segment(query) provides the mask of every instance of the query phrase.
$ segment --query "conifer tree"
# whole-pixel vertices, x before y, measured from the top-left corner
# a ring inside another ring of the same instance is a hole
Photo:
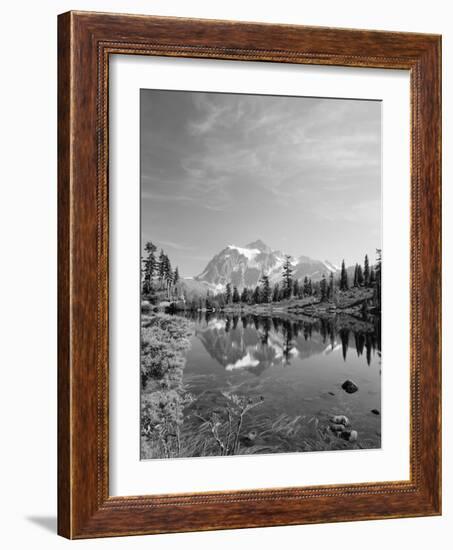
[[[259,304],[261,301],[261,294],[259,286],[256,286],[252,296],[252,303],[255,304]]]
[[[303,288],[303,292],[304,296],[309,296],[311,293],[310,289],[309,280],[308,276],[305,276],[304,279]]]
[[[277,282],[274,286],[273,290],[272,301],[274,302],[278,302],[280,299],[280,290],[279,285]]]
[[[282,273],[284,294],[286,299],[290,299],[292,292],[292,277],[293,269],[291,263],[291,257],[288,255],[286,255],[285,264],[284,262]]]
[[[174,275],[172,270],[171,263],[169,257],[165,255],[164,258],[164,277],[166,288],[167,294],[167,298],[170,299],[171,297],[172,288],[173,282],[173,277]]]
[[[261,302],[264,303],[269,303],[271,298],[271,290],[269,282],[269,277],[266,275],[262,275],[260,282],[262,287],[261,292]]]
[[[151,242],[147,242],[145,246],[145,250],[147,255],[143,262],[144,266],[143,271],[143,291],[146,295],[151,291],[152,287],[152,279],[157,268],[157,264],[155,256],[156,246]]]
[[[373,287],[376,281],[376,278],[374,266],[370,268],[370,273],[369,284],[372,288]]]
[[[327,297],[327,283],[326,279],[325,274],[323,274],[320,283],[320,295],[321,301],[325,301]]]
[[[329,300],[333,300],[334,296],[334,277],[333,272],[330,272],[328,290],[328,298]]]
[[[364,281],[363,273],[361,265],[359,263],[357,273],[357,277],[358,285],[359,287],[363,285]]]
[[[170,287],[173,281],[173,273],[170,260],[168,256],[164,254],[164,278],[168,289]]]
[[[358,270],[359,266],[356,262],[355,266],[354,273],[353,287],[357,288],[359,286],[358,281]]]
[[[208,310],[212,309],[213,305],[212,306],[212,301],[211,296],[209,290],[208,290],[206,294],[205,305],[206,309]]]
[[[376,280],[375,287],[375,295],[374,300],[376,307],[380,312],[381,308],[381,289],[382,267],[382,258],[381,249],[376,249],[376,253],[377,259],[376,257],[375,276]]]
[[[233,293],[232,297],[233,303],[239,303],[240,299],[240,296],[238,290],[236,286],[234,286],[233,291]]]
[[[179,281],[180,278],[179,273],[178,267],[176,267],[173,274],[173,284],[176,285]]]
[[[295,298],[299,298],[300,293],[300,289],[298,280],[296,279],[295,278],[293,285],[293,295]]]
[[[247,287],[244,287],[241,293],[241,297],[240,298],[241,302],[246,303],[248,302],[249,295]]]
[[[226,304],[232,303],[231,302],[232,295],[231,288],[231,284],[229,283],[227,283],[226,287],[225,296],[225,300]]]
[[[160,283],[162,283],[164,279],[165,275],[166,262],[165,261],[165,255],[163,250],[162,248],[159,255],[158,264],[158,276]]]
[[[340,290],[344,291],[349,289],[348,288],[348,278],[344,259],[343,259],[341,267],[340,284]]]
[[[364,264],[364,272],[363,270],[364,283],[365,287],[369,286],[370,271],[368,255],[365,255]]]
[[[308,296],[312,296],[313,294],[313,285],[311,279],[312,278],[309,278],[308,283]]]

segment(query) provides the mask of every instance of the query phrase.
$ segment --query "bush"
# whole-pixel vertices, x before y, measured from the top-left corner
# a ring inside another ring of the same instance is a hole
[[[147,390],[142,394],[141,409],[141,428],[142,438],[151,442],[154,449],[154,455],[161,457],[180,456],[180,427],[184,419],[183,410],[191,401],[191,397],[185,390],[183,386],[183,369],[185,365],[184,353],[190,345],[189,337],[192,333],[191,323],[186,319],[161,313],[157,313],[143,318],[141,336],[141,374],[142,384]]]

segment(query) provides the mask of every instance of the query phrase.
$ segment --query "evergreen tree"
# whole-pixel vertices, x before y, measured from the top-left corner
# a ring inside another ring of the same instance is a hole
[[[313,294],[313,285],[311,279],[312,278],[309,278],[308,283],[308,296],[312,296]]]
[[[173,274],[173,284],[176,285],[179,281],[180,278],[179,273],[178,267],[176,267]]]
[[[357,288],[359,286],[358,281],[358,270],[359,266],[356,262],[355,266],[354,273],[353,287]]]
[[[366,287],[369,286],[370,271],[368,255],[365,255],[364,264],[364,269],[363,274],[364,280],[364,284]]]
[[[206,309],[208,310],[212,309],[213,305],[212,304],[211,296],[209,290],[208,290],[206,295],[205,304]]]
[[[340,290],[344,291],[349,289],[348,288],[348,278],[344,260],[343,259],[341,267],[340,284]]]
[[[360,264],[358,266],[357,275],[358,287],[362,286],[364,282],[364,278],[362,268]]]
[[[259,304],[261,301],[261,294],[259,286],[256,286],[252,296],[252,303],[255,304]]]
[[[165,259],[166,258],[163,250],[162,248],[159,255],[158,264],[158,269],[157,267],[158,276],[160,283],[162,283],[164,279],[165,275],[166,264]]]
[[[143,262],[144,266],[143,267],[143,293],[147,294],[151,291],[152,287],[152,279],[157,268],[157,264],[155,256],[156,246],[151,242],[147,242],[145,246],[145,250],[147,255]]]
[[[295,278],[293,285],[293,296],[297,298],[299,298],[300,293],[300,289],[298,280],[296,279]]]
[[[236,286],[234,286],[233,291],[233,293],[232,297],[233,303],[239,303],[240,299],[240,296],[238,290]]]
[[[373,287],[376,281],[375,269],[372,266],[370,269],[370,273],[369,284],[372,288]]]
[[[170,282],[174,281],[173,280],[173,273],[171,263],[169,258],[166,254],[165,257],[165,279]]]
[[[312,285],[312,295],[316,296],[320,296],[320,282],[313,282]]]
[[[327,297],[327,283],[326,279],[325,274],[323,274],[320,283],[320,295],[321,301],[325,301]]]
[[[286,259],[282,269],[283,286],[284,294],[286,299],[290,299],[292,292],[292,277],[293,269],[291,263],[291,257],[288,255],[286,255]]]
[[[240,299],[242,303],[247,303],[249,298],[249,295],[247,287],[244,287],[242,291]]]
[[[164,257],[164,278],[167,285],[167,288],[170,287],[173,281],[173,272],[171,268],[170,258],[165,254]]]
[[[376,253],[377,259],[376,257],[375,276],[376,280],[375,284],[374,299],[375,305],[379,312],[381,309],[381,288],[382,266],[382,258],[381,249],[376,249]]]
[[[272,301],[274,302],[278,302],[280,298],[280,289],[278,283],[276,283],[273,289]]]
[[[231,284],[229,283],[227,283],[226,287],[225,296],[225,300],[226,304],[230,304],[231,302],[232,295],[231,288]]]
[[[271,290],[269,282],[269,277],[266,275],[262,275],[260,282],[262,287],[261,292],[261,301],[264,303],[269,303],[271,298]]]
[[[164,278],[166,285],[168,297],[169,297],[170,292],[173,281],[173,273],[170,260],[168,256],[164,255]]]
[[[333,272],[330,272],[328,290],[328,298],[329,300],[333,300],[334,296],[334,277]]]
[[[311,293],[310,285],[309,284],[309,280],[308,276],[305,276],[304,279],[303,288],[303,292],[304,296],[309,296]]]

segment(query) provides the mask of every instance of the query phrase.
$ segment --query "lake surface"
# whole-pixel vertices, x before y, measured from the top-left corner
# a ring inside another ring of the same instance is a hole
[[[331,415],[346,415],[359,438],[351,448],[379,448],[381,443],[381,416],[375,412],[381,412],[381,361],[379,327],[363,330],[341,329],[342,323],[294,317],[233,316],[198,313],[190,316],[195,329],[190,348],[186,354],[186,365],[184,371],[184,386],[196,399],[196,411],[201,414],[215,407],[223,392],[231,392],[264,401],[244,418],[244,434],[251,430],[258,435],[252,444],[264,452],[290,452],[300,450],[324,450],[301,445],[303,441],[320,423],[327,429]],[[360,388],[354,393],[347,393],[341,386],[349,378]],[[332,448],[349,448],[341,445]]]

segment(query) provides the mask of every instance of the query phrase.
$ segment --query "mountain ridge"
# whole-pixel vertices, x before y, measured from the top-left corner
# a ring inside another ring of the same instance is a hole
[[[274,250],[261,240],[258,239],[242,247],[231,244],[225,247],[210,260],[203,271],[193,279],[196,281],[206,283],[220,291],[224,289],[227,283],[239,288],[256,286],[263,275],[267,275],[273,284],[280,281],[282,268],[287,255],[279,250]],[[306,275],[314,281],[320,280],[323,274],[327,275],[331,272],[335,274],[340,272],[340,268],[328,260],[323,261],[314,259],[307,256],[302,255],[297,257],[290,256],[293,269],[293,276],[301,282]]]

